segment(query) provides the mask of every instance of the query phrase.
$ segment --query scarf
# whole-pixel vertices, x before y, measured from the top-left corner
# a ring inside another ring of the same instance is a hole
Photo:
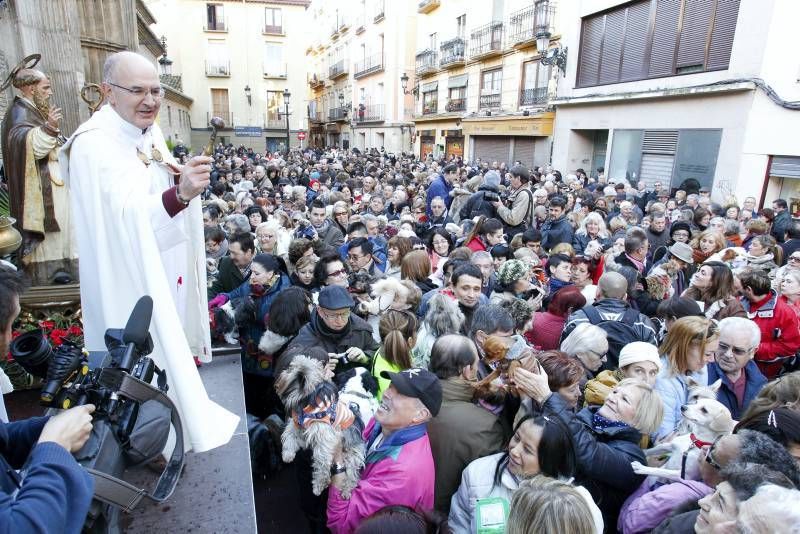
[[[593,428],[598,431],[604,431],[610,428],[625,428],[630,426],[624,422],[618,421],[613,421],[608,419],[601,415],[597,411],[593,415],[592,424]]]
[[[311,322],[313,329],[320,333],[322,337],[330,339],[337,343],[338,343],[346,336],[350,333],[352,323],[351,319],[342,330],[337,331],[329,328],[319,316],[318,312],[315,310],[311,318]]]
[[[703,252],[699,249],[693,249],[693,258],[695,265],[699,265],[705,262],[714,252],[707,253]]]
[[[641,275],[644,271],[644,266],[645,268],[644,262],[638,260],[625,253],[625,257],[634,265]]]

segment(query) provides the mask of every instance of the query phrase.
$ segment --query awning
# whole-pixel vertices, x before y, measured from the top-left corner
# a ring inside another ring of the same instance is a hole
[[[800,178],[800,157],[780,156],[774,156],[772,159],[769,174],[772,176],[794,178]]]
[[[439,90],[438,89],[438,81],[434,81],[426,84],[421,85],[421,93],[425,93],[435,91]]]
[[[450,77],[448,80],[448,89],[455,88],[465,87],[468,82],[468,73],[464,74]]]

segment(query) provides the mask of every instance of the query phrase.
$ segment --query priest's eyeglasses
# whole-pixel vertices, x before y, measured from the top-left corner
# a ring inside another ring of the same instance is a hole
[[[119,85],[111,82],[106,82],[110,85],[126,91],[138,98],[144,98],[148,93],[155,99],[160,99],[164,97],[165,92],[163,87],[153,88],[148,89],[140,87],[136,87],[130,88]]]

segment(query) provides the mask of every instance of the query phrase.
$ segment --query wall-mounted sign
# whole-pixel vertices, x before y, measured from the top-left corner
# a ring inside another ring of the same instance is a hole
[[[257,126],[238,126],[234,128],[234,135],[237,137],[262,137],[262,128]]]

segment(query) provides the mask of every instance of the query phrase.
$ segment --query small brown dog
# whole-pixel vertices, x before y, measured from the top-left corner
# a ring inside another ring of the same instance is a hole
[[[505,398],[506,394],[519,395],[517,388],[509,383],[513,378],[514,372],[520,365],[519,360],[512,360],[507,358],[509,348],[504,340],[496,336],[488,336],[483,344],[484,362],[493,369],[491,373],[474,385],[475,390],[474,398],[494,404],[500,404]]]

